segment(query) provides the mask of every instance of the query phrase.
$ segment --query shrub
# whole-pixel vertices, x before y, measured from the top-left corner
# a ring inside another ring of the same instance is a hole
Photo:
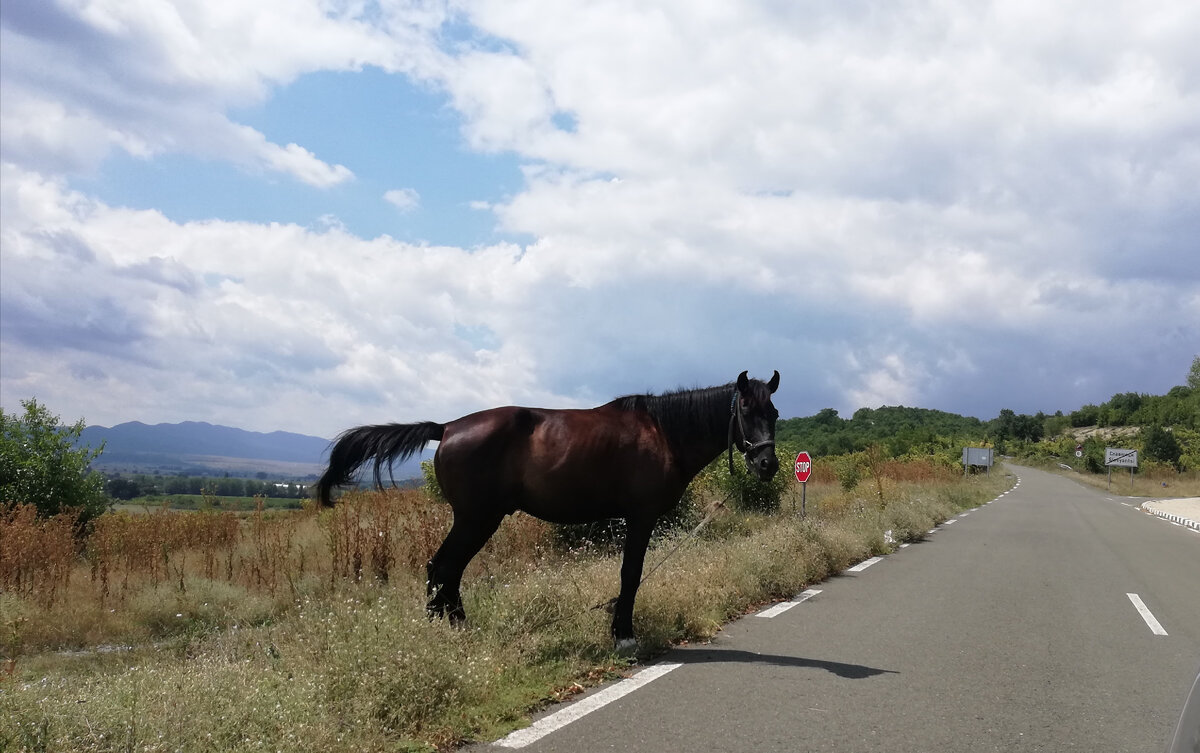
[[[791,477],[787,469],[791,468],[794,455],[788,456],[788,450],[777,447],[775,451],[780,470],[771,480],[761,481],[752,473],[747,470],[744,462],[735,456],[731,475],[727,454],[723,453],[698,474],[692,485],[701,497],[708,496],[727,501],[735,509],[754,512],[773,512],[779,510],[781,499]]]
[[[1146,459],[1167,463],[1178,466],[1182,453],[1182,448],[1172,432],[1168,432],[1160,426],[1152,426],[1142,430],[1142,438]]]
[[[1104,459],[1104,447],[1099,440],[1090,436],[1083,441],[1084,465],[1087,470],[1094,473],[1103,473],[1105,470]]]
[[[842,490],[848,492],[854,489],[862,478],[862,473],[859,455],[857,453],[842,456],[835,459],[834,464],[835,473]]]
[[[444,502],[446,501],[442,493],[436,474],[434,463],[433,459],[427,459],[420,462],[423,481],[423,490],[433,499]]]
[[[77,510],[79,524],[84,524],[104,511],[108,504],[102,474],[88,470],[89,464],[101,454],[102,449],[76,448],[75,443],[84,428],[83,419],[70,426],[61,426],[58,418],[35,400],[22,401],[24,416],[10,415],[0,410],[0,503],[33,504],[42,516],[49,517],[70,509]]]

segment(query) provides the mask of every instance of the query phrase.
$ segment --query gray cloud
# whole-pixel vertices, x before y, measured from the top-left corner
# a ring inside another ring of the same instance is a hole
[[[23,2],[3,17],[3,286],[4,402],[38,391],[63,409],[102,420],[194,418],[330,436],[351,423],[410,418],[443,419],[502,402],[587,406],[627,392],[721,383],[741,372],[784,374],[778,402],[785,416],[898,402],[991,417],[1000,409],[1064,411],[1126,390],[1161,392],[1183,379],[1200,339],[1200,11],[1172,1],[976,6],[854,2],[807,7],[632,5],[481,0],[461,5],[390,9],[372,18],[323,13],[311,3],[286,16],[269,3],[246,6],[223,27],[198,8],[153,23],[151,14],[117,18],[125,27]],[[444,92],[472,149],[516,153],[525,164],[526,184],[505,200],[488,202],[502,230],[529,241],[464,249],[355,238],[334,220],[314,231],[286,224],[174,223],[159,214],[108,207],[69,188],[70,175],[96,167],[114,148],[145,157],[181,150],[326,186],[351,180],[351,168],[328,164],[301,144],[276,145],[227,114],[310,70],[350,70],[369,63]],[[235,33],[253,21],[285,24],[285,45]]]

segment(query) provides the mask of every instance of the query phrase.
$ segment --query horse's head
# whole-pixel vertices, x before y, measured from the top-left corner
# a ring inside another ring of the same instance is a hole
[[[778,470],[779,464],[775,452],[775,432],[778,412],[770,400],[779,385],[780,376],[777,370],[768,382],[749,379],[744,370],[738,377],[736,385],[737,391],[733,408],[735,429],[733,438],[739,450],[744,453],[747,466],[761,481],[770,480]]]

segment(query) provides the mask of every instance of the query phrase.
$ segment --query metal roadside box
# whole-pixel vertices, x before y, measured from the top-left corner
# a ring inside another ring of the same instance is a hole
[[[989,468],[993,466],[993,448],[988,448],[963,447],[962,462],[964,466],[979,466]]]

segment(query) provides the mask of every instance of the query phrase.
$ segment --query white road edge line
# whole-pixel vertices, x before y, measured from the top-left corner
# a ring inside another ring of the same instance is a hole
[[[597,710],[681,666],[680,662],[652,665],[632,676],[558,711],[543,717],[529,727],[515,731],[494,743],[506,748],[520,748],[526,746],[580,718]]]
[[[785,612],[795,606],[821,593],[821,589],[813,589],[809,588],[803,592],[792,601],[779,603],[760,612],[755,616],[766,618],[772,618]]]
[[[847,572],[861,572],[871,566],[883,560],[882,556],[874,556],[852,567],[848,568]]]
[[[1131,593],[1126,594],[1150,629],[1155,635],[1167,636],[1168,634],[1144,603],[1138,594]]]

